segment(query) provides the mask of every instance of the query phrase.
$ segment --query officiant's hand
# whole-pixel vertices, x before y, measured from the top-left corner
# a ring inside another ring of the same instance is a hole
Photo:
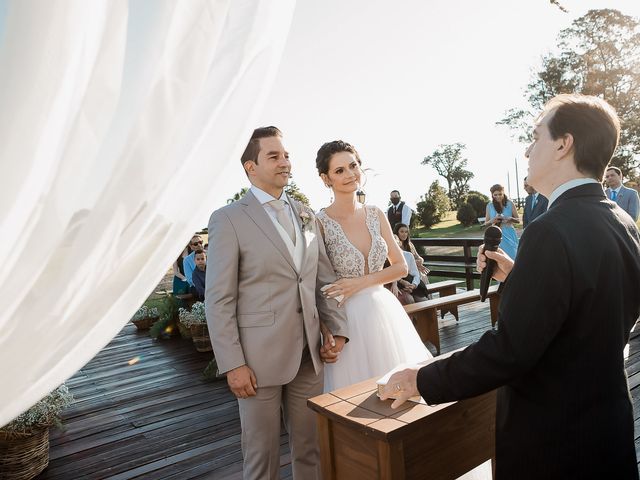
[[[358,292],[362,287],[362,278],[342,278],[330,284],[329,284],[327,289],[322,293],[329,298],[335,298],[341,295],[344,297],[339,301],[338,306],[343,306],[347,298]]]
[[[257,381],[254,372],[246,364],[241,366],[227,372],[227,382],[233,394],[238,398],[244,399],[256,395]]]
[[[514,262],[502,249],[498,248],[496,252],[490,251],[484,252],[484,245],[480,245],[476,263],[476,270],[481,273],[486,267],[486,263],[487,257],[496,261],[496,267],[493,273],[493,278],[502,283],[507,277],[513,268]]]
[[[397,408],[407,401],[409,398],[420,395],[417,386],[417,375],[419,368],[420,367],[408,368],[395,373],[390,377],[388,382],[385,386],[380,400],[385,400],[391,398],[395,399],[391,405],[393,409]]]

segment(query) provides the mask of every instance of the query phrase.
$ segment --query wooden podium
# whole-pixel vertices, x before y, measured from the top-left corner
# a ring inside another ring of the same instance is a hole
[[[436,480],[455,479],[486,461],[495,457],[495,391],[463,401],[432,406],[407,402],[396,410],[391,410],[391,400],[381,401],[377,396],[376,378],[312,398],[307,405],[317,413],[323,479],[328,480],[353,480],[360,479],[375,480],[425,479]]]

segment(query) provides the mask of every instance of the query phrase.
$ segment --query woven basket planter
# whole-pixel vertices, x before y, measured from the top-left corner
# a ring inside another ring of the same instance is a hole
[[[208,352],[213,351],[209,335],[207,324],[200,324],[196,325],[192,325],[190,328],[192,337],[195,347],[198,352]]]
[[[182,338],[188,339],[192,339],[192,335],[190,327],[185,326],[182,322],[178,321],[178,326],[179,332]]]
[[[34,429],[31,434],[12,434],[10,435],[0,430],[0,479],[5,480],[27,480],[35,477],[46,468],[49,462],[49,431],[48,427]]]
[[[138,331],[148,330],[159,318],[157,317],[145,317],[145,318],[138,320],[131,320],[132,322],[136,327]]]

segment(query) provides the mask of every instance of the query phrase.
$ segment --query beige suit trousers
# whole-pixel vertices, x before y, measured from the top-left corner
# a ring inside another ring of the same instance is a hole
[[[323,374],[316,375],[308,350],[305,349],[297,375],[290,383],[280,386],[258,387],[256,396],[238,400],[242,430],[243,480],[278,480],[280,463],[280,413],[281,409],[289,436],[293,478],[297,480],[321,480],[320,462],[315,413],[306,406],[308,398],[321,394],[323,390]]]

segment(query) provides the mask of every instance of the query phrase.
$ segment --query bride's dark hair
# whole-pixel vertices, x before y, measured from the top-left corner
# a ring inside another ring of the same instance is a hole
[[[329,163],[332,156],[337,153],[342,152],[348,152],[353,154],[358,162],[359,166],[362,163],[359,155],[356,149],[350,144],[341,140],[336,140],[323,144],[317,152],[316,163],[316,167],[319,174],[327,174],[329,169]]]

